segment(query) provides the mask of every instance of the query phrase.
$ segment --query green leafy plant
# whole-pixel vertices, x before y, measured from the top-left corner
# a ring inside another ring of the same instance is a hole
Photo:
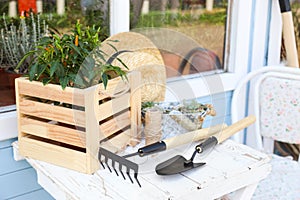
[[[30,80],[35,80],[43,82],[45,84],[52,83],[61,85],[63,89],[68,86],[73,87],[85,88],[103,81],[104,86],[106,87],[109,79],[117,76],[126,77],[126,72],[119,67],[106,63],[105,54],[100,48],[101,42],[99,39],[99,34],[101,33],[101,29],[94,26],[84,28],[78,20],[74,28],[70,34],[59,35],[57,34],[52,34],[49,36],[41,38],[36,48],[36,50],[30,51],[24,56],[19,65],[21,65],[23,61],[30,57],[32,57],[28,75]],[[121,62],[125,68],[127,68],[125,64]]]
[[[12,18],[10,18],[3,14],[2,21],[2,27],[0,33],[0,67],[5,69],[7,71],[23,74],[28,72],[29,63],[29,59],[23,60],[22,64],[17,67],[18,64],[22,59],[27,52],[34,50],[35,46],[41,37],[47,34],[48,30],[48,27],[45,21],[40,20],[40,15],[30,12],[28,17],[21,16],[19,20]]]

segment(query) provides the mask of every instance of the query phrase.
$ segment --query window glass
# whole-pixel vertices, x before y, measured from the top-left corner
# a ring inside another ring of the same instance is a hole
[[[227,11],[227,0],[142,0],[131,0],[131,22],[130,27],[132,31],[141,32],[149,37],[159,49],[165,63],[168,77],[173,77],[190,74],[197,74],[200,72],[210,72],[223,71],[225,68],[223,62],[224,52],[225,30]]]

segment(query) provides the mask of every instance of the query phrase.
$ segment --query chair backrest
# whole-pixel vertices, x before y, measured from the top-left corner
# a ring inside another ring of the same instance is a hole
[[[239,113],[238,106],[241,102],[239,101],[241,92],[246,87],[250,87],[250,94],[253,95],[253,113],[257,118],[255,125],[255,137],[258,149],[264,149],[263,145],[262,138],[269,138],[273,140],[289,143],[300,144],[300,69],[281,66],[275,66],[273,67],[266,67],[250,73],[239,83],[233,93],[232,102],[232,124],[238,120]],[[241,137],[238,134],[234,139],[239,142]],[[246,136],[251,137],[252,133]],[[247,108],[252,107],[248,105]]]

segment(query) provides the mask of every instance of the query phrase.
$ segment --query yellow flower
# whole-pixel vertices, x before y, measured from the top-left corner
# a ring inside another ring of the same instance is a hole
[[[24,12],[25,11],[22,11],[20,17],[20,19],[25,19]]]

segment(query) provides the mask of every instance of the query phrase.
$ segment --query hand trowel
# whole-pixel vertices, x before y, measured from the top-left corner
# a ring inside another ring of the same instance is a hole
[[[158,175],[171,175],[176,174],[202,166],[207,164],[203,162],[197,163],[192,162],[197,154],[201,154],[206,151],[207,151],[212,148],[216,145],[221,143],[237,132],[245,128],[255,122],[256,119],[255,116],[249,116],[227,127],[215,135],[210,137],[203,142],[197,145],[190,159],[186,159],[186,158],[180,155],[177,155],[157,165],[155,170]]]

